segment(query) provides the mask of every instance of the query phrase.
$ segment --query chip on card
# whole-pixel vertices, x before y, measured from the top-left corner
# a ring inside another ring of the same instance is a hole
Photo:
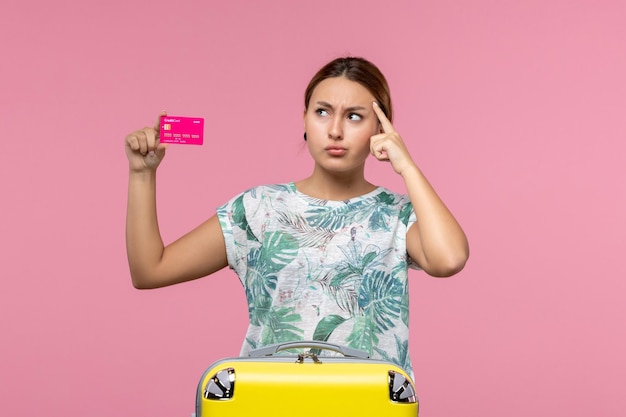
[[[160,143],[185,144],[203,145],[203,134],[204,118],[173,116],[165,115],[167,116],[161,116],[160,123]]]

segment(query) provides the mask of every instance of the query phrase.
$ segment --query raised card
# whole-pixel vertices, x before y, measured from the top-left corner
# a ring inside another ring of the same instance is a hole
[[[161,116],[160,123],[160,143],[203,145],[203,136],[204,118],[191,117],[173,116],[165,115],[167,116]]]

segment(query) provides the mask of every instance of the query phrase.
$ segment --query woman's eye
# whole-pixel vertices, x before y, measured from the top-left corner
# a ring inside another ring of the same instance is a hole
[[[316,113],[321,116],[326,116],[328,115],[328,111],[324,109],[318,109],[317,108]]]
[[[348,115],[349,120],[354,121],[358,121],[362,120],[362,116],[361,115],[354,113],[352,113]]]

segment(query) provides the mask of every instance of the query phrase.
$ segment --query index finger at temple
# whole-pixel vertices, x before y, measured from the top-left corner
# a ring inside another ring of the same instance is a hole
[[[374,102],[373,105],[374,110],[380,122],[384,132],[389,133],[389,132],[393,132],[394,130],[393,126],[389,120],[386,116],[379,104],[376,102]]]

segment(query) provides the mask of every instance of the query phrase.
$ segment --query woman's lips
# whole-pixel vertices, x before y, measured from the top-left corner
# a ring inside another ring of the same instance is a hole
[[[325,148],[325,149],[327,153],[333,156],[340,156],[344,155],[347,151],[346,149],[338,146],[329,146]]]

